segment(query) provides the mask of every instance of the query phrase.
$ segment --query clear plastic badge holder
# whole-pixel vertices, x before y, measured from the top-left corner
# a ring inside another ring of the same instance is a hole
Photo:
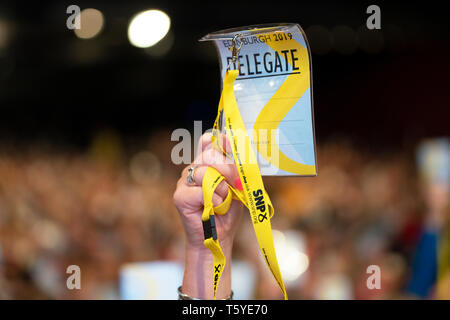
[[[219,55],[222,79],[228,69],[240,70],[234,85],[234,91],[238,107],[252,143],[262,176],[317,176],[312,91],[312,77],[310,51],[306,37],[299,24],[280,24],[260,25],[216,31],[205,36],[199,41],[214,41]]]

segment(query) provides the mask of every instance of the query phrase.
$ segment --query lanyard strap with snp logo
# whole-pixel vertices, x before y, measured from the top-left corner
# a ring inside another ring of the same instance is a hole
[[[204,244],[211,252],[213,256],[213,295],[215,300],[218,285],[226,263],[225,257],[221,249],[217,236],[214,214],[225,214],[229,209],[233,199],[239,200],[248,208],[258,243],[262,253],[269,268],[283,293],[285,300],[287,295],[279,267],[274,246],[270,220],[275,212],[264,186],[261,174],[243,121],[236,102],[233,85],[238,75],[238,70],[230,70],[225,73],[222,95],[219,104],[219,108],[213,131],[213,146],[225,152],[217,139],[218,129],[218,120],[222,111],[224,115],[226,132],[230,140],[234,161],[243,187],[241,191],[229,185],[229,192],[224,202],[216,208],[212,206],[212,196],[218,184],[225,179],[218,171],[211,167],[206,170],[202,185],[204,200],[204,210],[202,216],[203,226],[205,237]]]

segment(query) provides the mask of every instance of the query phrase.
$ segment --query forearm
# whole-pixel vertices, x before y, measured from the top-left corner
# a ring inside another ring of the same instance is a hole
[[[194,298],[205,299],[213,299],[213,258],[211,252],[205,247],[193,247],[188,244],[186,246],[185,269],[182,287],[182,292]],[[223,299],[229,297],[231,293],[231,267],[232,245],[232,241],[222,241],[221,246],[226,259],[226,264],[217,291],[216,299]]]

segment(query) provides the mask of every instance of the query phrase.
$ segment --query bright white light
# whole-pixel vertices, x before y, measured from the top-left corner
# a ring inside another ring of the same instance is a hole
[[[164,38],[169,31],[171,22],[169,16],[165,13],[159,10],[149,10],[140,13],[133,17],[128,28],[128,38],[132,45],[141,48],[146,48],[154,45]]]
[[[99,10],[91,8],[82,10],[80,13],[81,27],[80,29],[74,29],[74,32],[77,37],[83,39],[89,39],[94,37],[98,35],[102,31],[104,23],[104,19],[103,14]]]
[[[309,265],[309,260],[307,255],[301,251],[302,247],[301,239],[297,237],[291,232],[287,232],[287,234],[277,230],[273,230],[273,235],[275,247],[279,264],[283,279],[287,282],[293,281],[306,271]]]

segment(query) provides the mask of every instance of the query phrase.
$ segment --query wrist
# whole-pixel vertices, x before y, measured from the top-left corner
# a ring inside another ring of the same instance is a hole
[[[182,290],[183,293],[191,297],[201,299],[213,299],[213,294],[212,284],[213,282],[213,257],[210,251],[202,243],[202,245],[186,243],[185,270],[183,279]],[[217,299],[224,299],[230,296],[231,292],[231,267],[232,245],[232,239],[224,239],[219,241],[226,259],[226,263],[217,291]]]
[[[186,257],[190,255],[196,255],[200,254],[204,256],[205,255],[211,254],[208,248],[206,248],[203,242],[203,240],[199,241],[189,241],[189,238],[187,242],[186,240],[186,248],[185,254],[186,252]],[[224,239],[219,239],[219,242],[222,249],[225,255],[226,256],[227,256],[226,252],[230,252],[231,255],[234,237],[228,237]],[[211,259],[212,259],[212,255],[211,255]]]

